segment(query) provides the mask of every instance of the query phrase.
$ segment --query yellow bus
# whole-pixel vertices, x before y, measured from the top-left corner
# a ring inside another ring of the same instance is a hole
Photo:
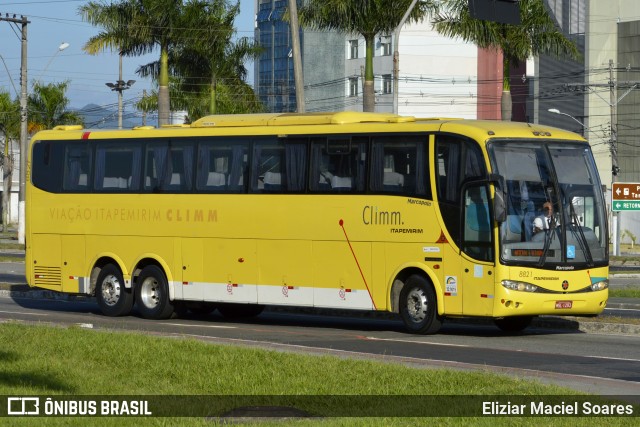
[[[266,305],[385,311],[399,314],[410,333],[436,333],[445,317],[491,317],[505,331],[523,330],[536,315],[594,316],[602,312],[608,300],[608,228],[603,193],[589,144],[576,134],[542,125],[453,119],[420,119],[387,114],[343,112],[337,113],[209,116],[183,126],[121,130],[86,130],[78,126],[63,126],[36,134],[29,145],[26,197],[26,270],[28,285],[60,292],[95,296],[102,313],[109,316],[127,316],[134,308],[144,318],[165,319],[177,313],[218,311],[226,316],[254,316]],[[553,219],[543,231],[533,234],[544,206],[553,208]]]

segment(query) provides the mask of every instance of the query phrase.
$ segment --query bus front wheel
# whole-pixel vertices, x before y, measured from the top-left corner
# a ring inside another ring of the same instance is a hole
[[[143,317],[150,319],[166,319],[171,317],[174,312],[174,306],[172,302],[169,298],[169,290],[167,280],[163,271],[158,267],[154,265],[150,265],[142,269],[137,281],[137,285],[135,295],[138,310]]]
[[[132,290],[125,287],[125,283],[121,272],[119,268],[112,264],[107,264],[100,272],[98,276],[96,290],[96,297],[99,307],[103,314],[114,317],[128,315],[132,309],[134,298]]]
[[[399,308],[400,314],[405,325],[410,332],[418,334],[431,334],[435,333],[440,329],[442,322],[437,312],[436,296],[432,287],[424,277],[420,275],[412,275],[407,279],[403,288],[400,294],[400,303]]]

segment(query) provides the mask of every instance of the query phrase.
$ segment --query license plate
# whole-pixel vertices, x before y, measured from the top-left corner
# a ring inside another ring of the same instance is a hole
[[[572,307],[572,301],[556,301],[555,306],[556,309],[571,309]]]

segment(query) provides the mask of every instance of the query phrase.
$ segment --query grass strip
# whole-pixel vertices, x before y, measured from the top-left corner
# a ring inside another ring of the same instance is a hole
[[[348,359],[331,356],[312,356],[249,348],[210,344],[188,338],[172,339],[132,333],[27,325],[11,322],[0,324],[0,342],[7,343],[0,350],[0,395],[287,395],[331,396],[350,395],[388,395],[391,403],[394,395],[476,395],[531,396],[532,401],[541,396],[559,395],[568,398],[579,393],[568,389],[486,372],[466,372],[443,369],[422,369],[389,363]],[[430,424],[449,426],[555,425],[560,426],[601,425],[604,418],[572,417],[525,417],[516,419],[496,417],[428,418]],[[98,425],[220,425],[225,420],[198,418],[104,418],[38,417],[38,425]],[[235,425],[352,426],[382,425],[386,426],[423,425],[426,419],[397,417],[393,418],[338,418],[324,417],[316,419],[245,420]],[[34,425],[34,418],[3,418],[3,425]],[[606,418],[608,426],[633,425],[634,418]]]

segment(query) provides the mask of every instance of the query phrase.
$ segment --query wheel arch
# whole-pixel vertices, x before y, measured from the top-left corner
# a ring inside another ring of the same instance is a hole
[[[131,270],[129,270],[123,260],[113,253],[106,253],[98,255],[92,264],[90,276],[90,294],[94,295],[99,274],[104,267],[109,264],[114,264],[119,268],[123,276],[125,283],[125,287],[130,289],[135,283],[138,276],[144,267],[151,265],[155,265],[163,271],[169,284],[172,282],[172,278],[171,271],[165,261],[151,254],[143,254],[136,260]],[[170,293],[170,297],[173,301],[173,287],[169,285]]]
[[[405,265],[398,269],[392,277],[393,277],[389,286],[389,290],[388,294],[389,298],[389,306],[394,313],[399,313],[399,305],[400,295],[408,277],[415,274],[423,276],[426,279],[433,289],[436,296],[437,304],[437,309],[438,315],[442,315],[444,312],[444,306],[442,288],[439,284],[440,283],[434,272],[430,269],[422,265]]]

